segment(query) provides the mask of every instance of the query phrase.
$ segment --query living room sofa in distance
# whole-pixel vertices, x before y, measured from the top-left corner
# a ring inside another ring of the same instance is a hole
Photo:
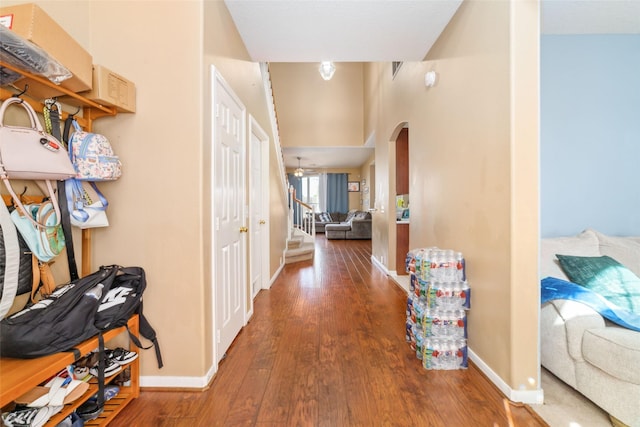
[[[336,212],[316,212],[315,215],[315,229],[316,233],[325,233],[325,226],[328,224],[338,224],[343,221],[347,218],[348,213]]]
[[[349,212],[344,220],[338,223],[329,223],[324,226],[325,234],[326,238],[330,240],[341,239],[371,239],[372,227],[372,223],[371,214],[368,212],[353,210]]]
[[[640,332],[628,327],[619,326],[601,315],[602,311],[595,307],[600,300],[600,293],[596,294],[595,302],[588,303],[581,297],[574,298],[573,294],[566,293],[562,298],[550,299],[542,304],[540,318],[541,362],[546,369],[581,393],[609,414],[613,424],[640,427]],[[556,255],[564,255],[577,260],[601,260],[605,255],[623,265],[621,274],[616,267],[611,270],[618,274],[640,276],[640,237],[611,237],[593,230],[586,230],[577,236],[542,239],[540,267],[542,282],[542,299],[546,300],[545,293],[558,292],[565,286],[569,289],[575,289],[578,296],[584,287],[572,288],[573,284],[564,282],[569,280],[567,265],[560,265]],[[621,314],[630,314],[635,326],[640,313],[626,310]],[[612,318],[609,312],[605,312],[606,317]],[[637,284],[635,276],[630,282]],[[588,275],[597,270],[590,269]],[[605,291],[613,288],[609,284]],[[558,281],[547,277],[562,279]]]

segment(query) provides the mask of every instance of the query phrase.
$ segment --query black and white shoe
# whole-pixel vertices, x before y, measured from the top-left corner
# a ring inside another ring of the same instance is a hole
[[[126,365],[134,360],[138,357],[138,353],[130,351],[120,347],[113,350],[110,349],[106,349],[106,355],[109,359],[114,361],[121,365]]]
[[[32,408],[10,412],[2,414],[2,420],[5,426],[10,427],[41,427],[49,420],[51,416],[60,411],[63,407],[55,407],[43,406],[45,407]]]
[[[107,357],[105,361],[105,378],[110,377],[120,372],[123,368],[117,362]],[[95,377],[98,377],[99,371],[99,362],[89,369],[89,373]]]

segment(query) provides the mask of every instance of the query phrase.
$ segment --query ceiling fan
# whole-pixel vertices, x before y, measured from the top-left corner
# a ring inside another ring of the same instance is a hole
[[[299,177],[301,177],[305,175],[310,173],[313,175],[317,173],[322,170],[311,168],[302,168],[300,163],[301,157],[296,157],[298,160],[298,166],[296,170],[295,168],[294,175],[294,176]]]

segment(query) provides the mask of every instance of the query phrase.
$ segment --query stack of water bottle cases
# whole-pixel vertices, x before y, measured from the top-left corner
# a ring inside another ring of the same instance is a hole
[[[467,354],[467,312],[470,308],[470,289],[466,279],[465,262],[462,253],[451,250],[444,250],[433,247],[416,249],[409,252],[406,259],[406,269],[410,276],[410,286],[407,303],[406,339],[425,369],[436,370],[445,370],[464,369],[468,367]]]

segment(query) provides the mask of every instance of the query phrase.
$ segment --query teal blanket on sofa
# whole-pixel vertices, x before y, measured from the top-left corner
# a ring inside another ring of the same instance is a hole
[[[574,300],[582,303],[590,307],[607,319],[619,325],[632,330],[640,332],[640,315],[628,311],[616,306],[608,301],[600,295],[580,285],[560,279],[552,277],[546,277],[541,282],[541,302],[544,303],[556,299]]]

